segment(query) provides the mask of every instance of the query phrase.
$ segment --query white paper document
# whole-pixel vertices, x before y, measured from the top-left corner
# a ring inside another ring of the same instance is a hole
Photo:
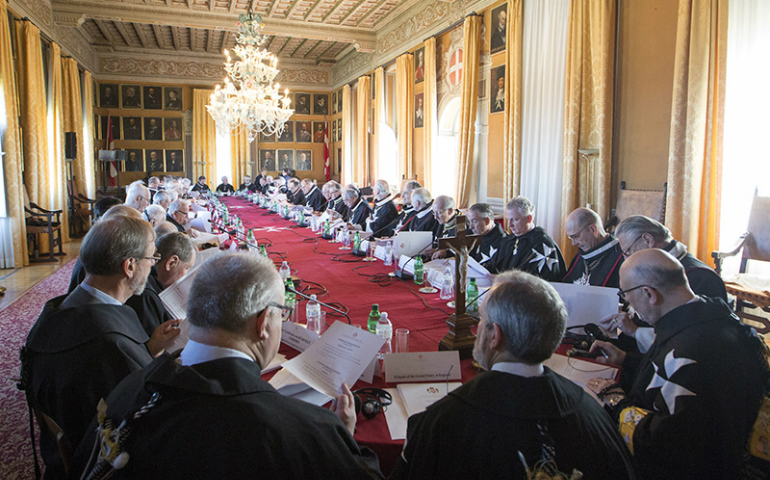
[[[186,345],[189,339],[189,334],[190,326],[189,322],[185,320],[179,324],[180,333],[175,337],[164,344],[164,348],[168,353],[173,354],[178,351],[182,350]]]
[[[594,378],[602,378],[612,380],[616,378],[618,372],[617,368],[611,366],[594,363],[558,354],[554,354],[551,358],[545,361],[544,365],[548,367],[555,372],[567,378],[581,387],[598,401],[596,396],[587,386],[588,381]]]
[[[411,416],[427,409],[427,407],[444,397],[450,392],[461,386],[461,382],[444,382],[440,383],[398,384],[397,389],[402,399],[408,416]]]
[[[588,323],[598,324],[600,320],[612,314],[618,313],[619,302],[616,288],[612,288],[566,283],[552,282],[551,284],[559,294],[565,304],[568,314],[568,327],[584,325]]]
[[[301,380],[320,392],[333,397],[342,394],[342,382],[352,386],[370,364],[370,363],[386,340],[366,331],[341,322],[335,322],[330,328],[303,353],[283,365],[285,369]]]
[[[320,337],[316,332],[309,330],[301,325],[288,321],[282,323],[282,331],[281,342],[303,353],[314,341]]]
[[[287,359],[285,355],[278,353],[268,365],[268,366],[261,370],[261,375],[274,371],[281,368],[282,363],[284,363]]]
[[[442,351],[440,352],[419,352],[388,354],[384,356],[383,366],[386,382],[390,383],[401,382],[419,382],[445,380],[456,380],[461,378],[459,351]]]
[[[159,296],[165,307],[174,319],[181,319],[186,318],[186,310],[189,291],[198,269],[198,263],[186,274],[170,286],[162,291]]]
[[[386,391],[392,395],[392,404],[385,409],[385,415],[391,439],[396,440],[406,440],[408,415],[400,394],[397,388],[387,388]]]
[[[285,396],[297,399],[314,405],[321,406],[333,399],[331,397],[315,390],[294,376],[285,369],[281,369],[273,376],[269,382],[279,393]]]

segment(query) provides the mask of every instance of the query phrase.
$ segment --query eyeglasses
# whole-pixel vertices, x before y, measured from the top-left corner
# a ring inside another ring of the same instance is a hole
[[[576,240],[586,228],[588,228],[591,224],[589,223],[583,227],[576,233],[571,235],[567,235],[570,240]]]
[[[153,256],[149,257],[141,257],[141,258],[150,260],[151,261],[151,265],[155,265],[162,259],[162,255],[159,253],[155,253]]]
[[[656,291],[658,290],[656,288],[649,285],[641,285],[625,290],[620,290],[616,293],[621,300],[626,301],[626,295],[630,292],[636,290],[640,288],[646,287]]]
[[[629,248],[623,251],[623,255],[624,257],[628,257],[634,252],[631,252],[631,251],[636,243],[643,238],[644,234],[643,234],[638,237],[634,241],[629,247]]]
[[[293,312],[293,307],[282,305],[275,303],[268,303],[266,308],[259,312],[258,315],[261,315],[265,311],[267,307],[273,307],[281,309],[282,322],[286,322],[290,319]]]

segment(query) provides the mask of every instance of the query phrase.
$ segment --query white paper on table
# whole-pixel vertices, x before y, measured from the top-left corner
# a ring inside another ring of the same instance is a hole
[[[197,263],[190,271],[170,286],[162,291],[159,296],[165,307],[172,317],[178,319],[186,318],[186,309],[189,291],[196,274],[199,265]]]
[[[594,393],[587,386],[588,381],[594,378],[602,378],[610,380],[614,380],[618,374],[618,369],[614,367],[590,362],[553,353],[552,357],[545,361],[544,365],[559,374],[567,378],[579,386],[600,403],[602,403]]]
[[[332,397],[318,392],[300,380],[295,377],[284,368],[278,371],[268,382],[282,395],[304,401],[318,406],[322,406],[332,399]]]
[[[261,375],[274,371],[281,368],[282,363],[284,363],[287,359],[285,355],[278,353],[268,365],[268,366],[261,370]]]
[[[468,262],[467,283],[470,284],[470,278],[475,278],[477,286],[480,288],[486,287],[490,287],[491,283],[488,279],[489,271],[477,261],[473,258],[469,256],[468,258]]]
[[[196,245],[201,245],[207,243],[211,244],[215,243],[222,244],[228,237],[227,233],[217,234],[208,233],[200,231],[196,237],[190,236],[190,240]]]
[[[389,432],[392,440],[406,440],[408,415],[400,394],[397,388],[388,388],[383,389],[392,395],[392,404],[385,409],[385,416],[387,423]]]
[[[337,321],[316,341],[304,352],[283,365],[289,372],[315,389],[334,398],[342,394],[342,382],[353,385],[374,358],[386,340],[369,332]]]
[[[568,314],[567,327],[579,326],[589,323],[597,324],[601,320],[609,315],[619,313],[619,303],[616,288],[611,288],[587,285],[579,285],[568,283],[551,282],[551,284],[559,294],[565,304]]]
[[[189,226],[201,232],[205,232],[210,233],[211,231],[211,224],[208,220],[204,218],[199,217],[193,219],[189,222]]]
[[[270,198],[275,201],[279,203],[286,202],[287,198],[286,194],[282,193],[277,193],[279,194],[272,195]]]
[[[282,333],[281,342],[301,352],[303,352],[316,340],[321,336],[319,334],[299,324],[288,321],[282,323]]]
[[[398,384],[397,389],[404,403],[405,410],[409,416],[425,411],[430,405],[443,398],[450,392],[461,386],[461,382],[441,383]]]
[[[390,383],[401,382],[414,382],[458,380],[461,376],[460,360],[458,351],[443,351],[439,352],[415,352],[388,354],[384,355],[383,368],[385,375],[386,382]]]
[[[179,329],[180,331],[178,335],[166,342],[164,348],[168,353],[173,354],[178,351],[184,348],[189,340],[189,335],[190,325],[188,321],[184,320],[179,325]]]
[[[376,370],[379,370],[375,367],[378,367],[379,363],[378,358],[377,360],[376,356],[372,360],[369,365],[364,371],[359,378],[360,381],[371,384]]]

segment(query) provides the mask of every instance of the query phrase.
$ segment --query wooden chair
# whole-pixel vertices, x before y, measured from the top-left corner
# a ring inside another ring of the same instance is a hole
[[[34,412],[38,425],[41,430],[47,430],[55,439],[64,470],[66,474],[69,474],[73,451],[70,441],[59,425],[49,416],[40,409],[38,408],[34,408]]]
[[[748,272],[749,260],[770,262],[770,197],[758,196],[756,189],[752,204],[747,231],[741,235],[735,247],[727,252],[712,251],[716,272],[721,275],[722,263],[723,259],[742,253],[739,271],[739,276]],[[757,331],[764,334],[770,333],[770,319],[744,311],[748,308],[758,308],[765,312],[770,313],[770,293],[740,285],[737,283],[725,282],[727,293],[736,297],[735,311],[742,321],[758,326]]]
[[[67,181],[68,194],[69,198],[70,230],[71,236],[76,237],[84,235],[87,231],[93,219],[93,205],[96,201],[78,193],[76,180],[73,176],[73,179]]]
[[[626,189],[626,181],[621,181],[616,208],[613,215],[606,222],[605,229],[609,232],[613,232],[615,228],[621,221],[630,216],[637,215],[644,215],[665,224],[666,205],[667,183],[664,183],[663,190],[642,190]]]
[[[52,262],[56,261],[55,256],[66,255],[62,249],[61,224],[61,218],[62,210],[47,210],[40,207],[34,203],[30,202],[25,188],[25,219],[28,244],[31,244],[30,253],[30,262]],[[41,258],[40,255],[37,234],[47,234],[49,246],[48,258]],[[58,252],[55,253],[55,248],[58,244]]]

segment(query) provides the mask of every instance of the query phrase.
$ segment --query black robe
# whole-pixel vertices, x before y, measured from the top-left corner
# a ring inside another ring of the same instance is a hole
[[[234,187],[230,184],[225,185],[224,183],[220,184],[216,187],[216,192],[221,193],[234,193]]]
[[[433,237],[436,238],[441,230],[442,226],[433,216],[432,209],[433,202],[432,202],[419,212],[415,212],[411,220],[405,223],[402,229],[404,231],[429,231],[433,233]]]
[[[366,224],[366,220],[369,216],[371,211],[367,202],[359,198],[358,203],[351,209],[349,209],[348,215],[346,221],[352,224],[361,226],[362,229],[365,229]]]
[[[341,195],[335,199],[329,200],[326,205],[326,210],[332,210],[336,212],[343,218],[347,218],[348,213],[348,209],[343,200]]]
[[[667,251],[677,258],[683,266],[691,289],[698,295],[720,298],[726,302],[728,301],[725,284],[721,278],[714,270],[687,251],[686,247],[681,243],[674,240],[663,249]]]
[[[208,193],[210,191],[209,186],[205,184],[201,185],[200,183],[197,183],[192,187],[192,191],[199,192],[202,194]]]
[[[185,231],[184,227],[174,219],[171,215],[167,214],[166,215],[166,220],[174,225],[180,233],[184,233]]]
[[[251,183],[242,183],[239,187],[238,191],[254,191],[253,184]]]
[[[298,188],[296,192],[293,193],[289,191],[287,194],[287,200],[291,203],[295,205],[304,205],[305,201],[305,197],[304,193],[301,188]]]
[[[329,410],[281,395],[269,384],[260,378],[260,369],[256,363],[240,358],[224,358],[186,367],[164,354],[143,370],[132,375],[119,385],[107,399],[107,416],[118,421],[142,408],[156,391],[160,396],[154,407],[136,421],[125,445],[130,457],[125,467],[115,471],[112,478],[215,479],[347,479],[382,478],[376,457],[370,450],[360,448],[337,416]],[[77,450],[73,462],[73,470],[79,477],[92,448],[95,434],[90,433]]]
[[[68,294],[75,290],[76,287],[85,279],[86,273],[84,266],[78,257],[76,261],[72,271],[70,283],[68,289]]]
[[[561,281],[567,283],[619,288],[619,271],[623,261],[623,252],[617,239],[611,235],[589,252],[579,251],[572,261],[566,275]]]
[[[396,218],[387,225],[379,230],[373,232],[373,237],[391,237],[395,235],[403,229],[405,225],[408,225],[412,220],[415,213],[413,207],[404,205]]]
[[[764,347],[754,331],[739,320],[722,300],[714,298],[702,298],[671,310],[655,323],[656,339],[640,364],[635,364],[631,355],[624,362],[621,379],[626,389],[630,383],[629,402],[619,408],[632,405],[650,411],[638,424],[633,432],[634,461],[640,478],[713,479],[739,478],[739,471],[749,434],[756,419],[767,381],[767,361],[762,352]]]
[[[172,315],[167,311],[159,296],[160,290],[157,289],[157,280],[150,275],[144,290],[141,295],[133,295],[127,300],[125,304],[135,311],[145,332],[151,337],[155,330],[160,324],[173,319]]]
[[[496,371],[482,373],[424,411],[409,418],[407,438],[402,455],[390,479],[525,479],[526,475],[518,453],[522,453],[531,468],[541,457],[541,444],[538,423],[546,428],[555,448],[555,460],[559,470],[569,475],[574,468],[583,473],[586,479],[602,479],[613,480],[633,478],[630,455],[618,432],[599,404],[574,383],[546,368],[543,376],[528,378]]]
[[[444,238],[455,237],[457,233],[457,227],[456,223],[457,217],[457,213],[445,224],[440,224],[437,234],[435,238]],[[466,228],[466,234],[472,235],[468,228]]]
[[[498,251],[486,262],[485,267],[492,273],[500,273],[510,270],[516,269],[530,273],[549,281],[558,281],[563,278],[565,270],[565,263],[559,248],[551,237],[540,227],[536,227],[521,236],[509,235],[502,239]]]
[[[312,207],[314,211],[321,211],[325,205],[326,201],[322,194],[320,190],[317,186],[313,186],[311,190],[305,197],[305,206]]]
[[[501,242],[505,236],[505,234],[502,228],[499,224],[495,223],[493,228],[478,241],[475,246],[468,254],[480,263],[483,264],[489,260],[499,248]]]
[[[68,296],[60,296],[47,302],[40,316],[30,331],[24,349],[27,358],[24,369],[29,373],[28,386],[31,400],[58,423],[74,447],[84,436],[100,399],[104,397],[126,376],[150,363],[152,359],[145,345],[149,339],[133,310],[128,307],[100,303],[80,286]],[[61,471],[61,462],[54,439],[45,430],[41,435],[41,454],[48,470],[53,474]]]
[[[371,231],[373,233],[378,232],[392,222],[398,215],[398,211],[390,196],[386,198],[376,202],[368,223],[368,227],[367,231]]]

